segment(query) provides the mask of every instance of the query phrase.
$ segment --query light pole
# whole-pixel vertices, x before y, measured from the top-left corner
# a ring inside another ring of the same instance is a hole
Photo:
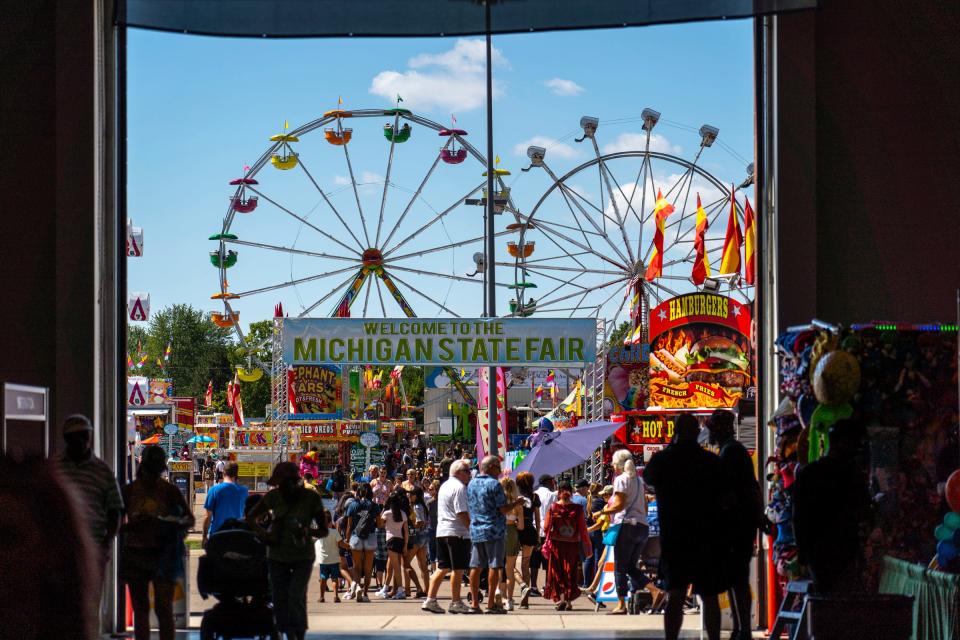
[[[494,178],[495,172],[493,136],[492,59],[491,4],[494,0],[484,0],[485,17],[486,51],[487,161],[487,188],[485,226],[486,259],[485,298],[485,315],[487,319],[496,317],[495,274],[495,234],[494,227],[495,205]],[[488,367],[487,375],[488,391],[488,413],[489,455],[497,456],[499,442],[497,425],[498,421],[497,406],[497,380],[495,367]]]

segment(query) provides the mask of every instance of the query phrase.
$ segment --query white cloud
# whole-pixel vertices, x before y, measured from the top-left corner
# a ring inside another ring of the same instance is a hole
[[[604,154],[615,153],[625,151],[643,151],[646,147],[646,133],[642,133],[626,132],[621,134],[612,142],[604,145],[603,150]],[[674,145],[665,137],[659,134],[651,134],[650,139],[650,150],[652,151],[677,155],[682,154],[682,148],[678,145]]]
[[[412,109],[464,112],[481,107],[485,103],[486,93],[485,64],[485,43],[481,40],[458,39],[451,50],[436,54],[421,54],[410,59],[407,71],[386,70],[379,73],[372,79],[369,93],[387,98],[392,103],[399,94],[403,99],[402,106]],[[509,63],[500,51],[494,47],[492,54],[494,65],[508,67]],[[494,79],[493,98],[503,96],[503,84]]]
[[[379,183],[381,184],[384,182],[385,178],[381,175],[374,172],[368,171],[362,171],[359,178],[357,181],[359,185],[360,184]]]
[[[559,143],[547,137],[543,136],[537,135],[515,145],[513,150],[516,155],[525,157],[528,146],[538,146],[546,148],[547,152],[547,157],[553,156],[558,158],[569,159],[577,157],[579,154],[578,150],[567,144],[563,143]]]
[[[576,96],[583,92],[584,88],[572,80],[557,78],[553,78],[542,83],[551,90],[553,94],[560,96]]]
[[[350,180],[347,176],[336,175],[333,179],[334,185],[339,186],[345,186],[351,184]]]

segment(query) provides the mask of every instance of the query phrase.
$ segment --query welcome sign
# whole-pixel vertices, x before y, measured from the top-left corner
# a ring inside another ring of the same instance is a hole
[[[283,319],[283,351],[286,364],[329,364],[499,366],[546,366],[577,365],[594,361],[596,354],[596,320],[589,318],[543,318],[423,319],[419,318],[389,319],[377,321],[359,318]]]

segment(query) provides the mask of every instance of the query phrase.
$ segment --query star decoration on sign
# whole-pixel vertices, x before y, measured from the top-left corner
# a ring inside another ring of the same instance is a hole
[[[735,304],[733,306],[733,314],[735,317],[739,317],[741,312],[741,309],[739,305]]]
[[[661,309],[658,314],[658,318],[659,317],[661,321],[665,321],[667,317],[667,315],[664,309]]]

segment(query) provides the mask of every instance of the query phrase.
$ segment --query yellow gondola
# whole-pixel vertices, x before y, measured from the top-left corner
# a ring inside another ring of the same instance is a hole
[[[292,152],[288,155],[283,156],[274,154],[271,158],[271,164],[276,168],[280,170],[287,170],[295,168],[298,163],[298,155]]]
[[[299,137],[289,134],[278,134],[270,137],[270,141],[275,142],[281,142],[288,143],[299,142]]]
[[[216,300],[227,300],[238,299],[241,297],[236,294],[228,292],[221,292],[223,293],[218,293],[211,296],[211,299]]]
[[[240,380],[244,382],[255,382],[262,378],[263,374],[263,370],[255,367],[251,369],[246,369],[241,366],[237,366],[237,375]]]

